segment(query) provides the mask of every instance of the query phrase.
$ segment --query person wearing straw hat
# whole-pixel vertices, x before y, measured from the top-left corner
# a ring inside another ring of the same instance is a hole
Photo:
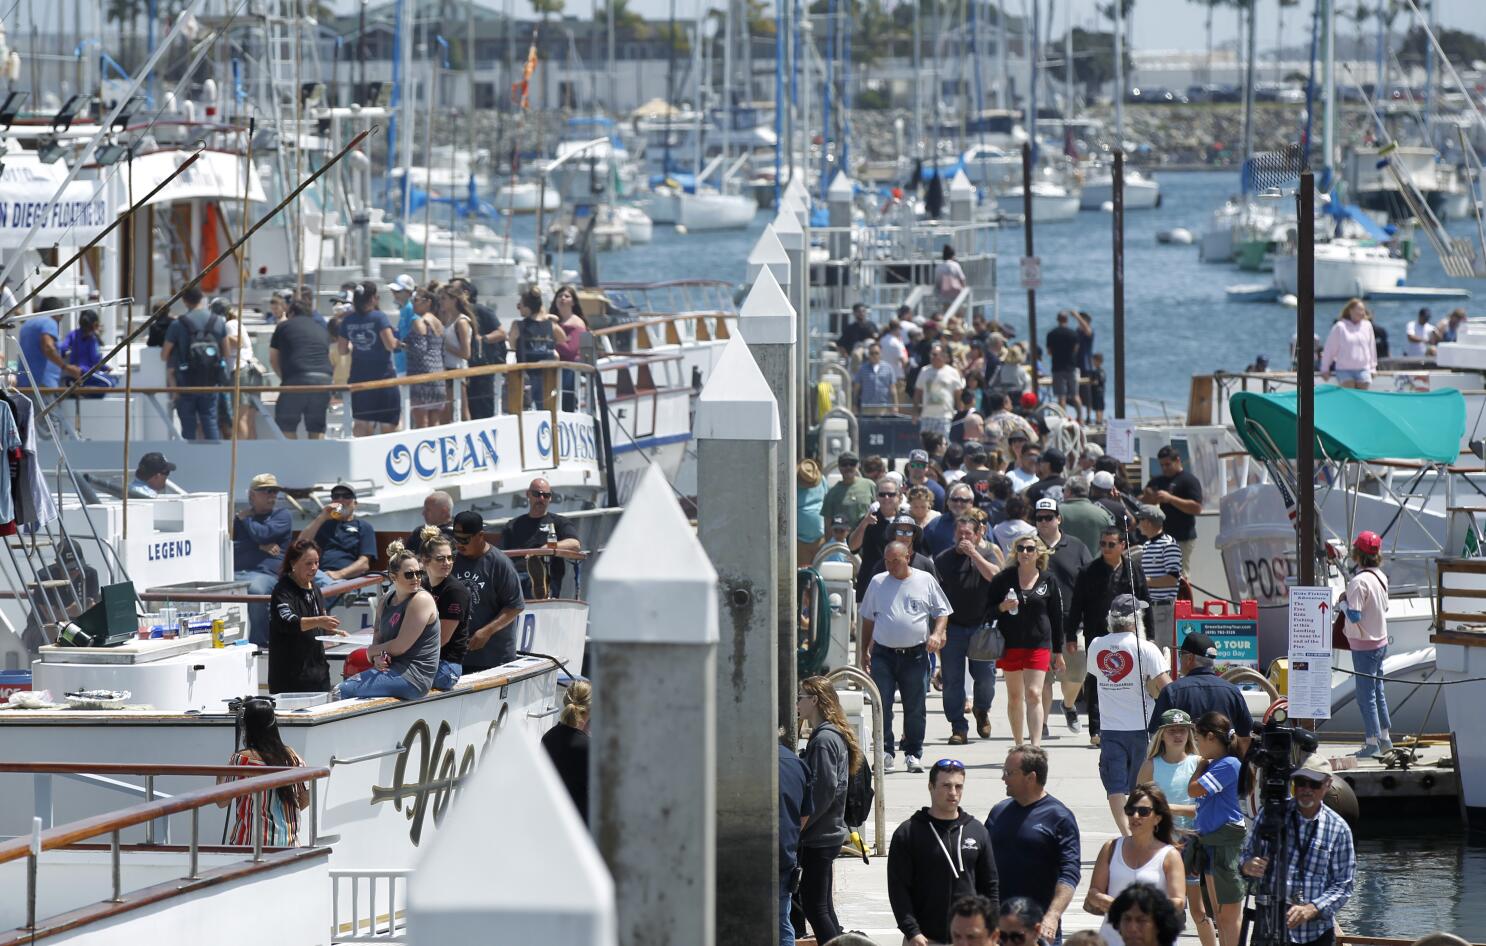
[[[1330,761],[1314,753],[1291,771],[1292,798],[1285,804],[1283,824],[1287,837],[1284,885],[1288,900],[1285,937],[1289,943],[1311,946],[1330,946],[1335,940],[1335,917],[1349,900],[1355,887],[1356,857],[1352,831],[1342,817],[1323,803],[1331,782]],[[1258,830],[1249,832],[1241,853],[1242,873],[1248,877],[1267,880],[1271,870],[1270,851],[1264,850]],[[1273,885],[1265,882],[1257,887],[1256,901],[1262,905]]]
[[[822,514],[822,505],[826,495],[821,468],[814,459],[806,458],[797,463],[797,567],[809,567],[824,535],[824,522]]]
[[[1193,850],[1196,836],[1194,820],[1196,810],[1195,801],[1189,794],[1189,784],[1202,758],[1195,747],[1193,717],[1183,709],[1167,709],[1155,721],[1159,724],[1137,778],[1137,784],[1154,782],[1164,793],[1173,816],[1173,824],[1179,846],[1186,850]],[[1205,909],[1199,886],[1200,878],[1190,866],[1186,878],[1186,900],[1202,946],[1217,946],[1216,930]]]

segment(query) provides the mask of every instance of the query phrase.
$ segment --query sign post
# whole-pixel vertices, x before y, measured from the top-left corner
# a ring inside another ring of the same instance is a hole
[[[1331,715],[1331,665],[1332,655],[1330,633],[1332,618],[1332,588],[1324,586],[1295,586],[1290,588],[1288,619],[1288,645],[1289,665],[1286,692],[1289,703],[1289,714],[1292,719],[1328,719]]]
[[[1041,288],[1042,281],[1041,276],[1040,257],[1034,256],[1022,256],[1020,260],[1020,273],[1021,285],[1024,290],[1037,290]]]

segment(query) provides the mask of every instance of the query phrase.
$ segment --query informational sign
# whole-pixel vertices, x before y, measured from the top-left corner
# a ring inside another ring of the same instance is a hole
[[[1288,685],[1289,714],[1292,719],[1328,719],[1331,715],[1331,630],[1333,601],[1331,587],[1290,587],[1288,618],[1288,648],[1289,662]]]
[[[1135,444],[1135,429],[1134,422],[1128,419],[1111,419],[1107,421],[1105,454],[1122,463],[1132,462],[1136,459]]]
[[[1020,258],[1020,273],[1022,288],[1026,290],[1039,290],[1042,283],[1041,277],[1040,257],[1032,256],[1025,256]]]
[[[1177,641],[1178,648],[1188,634],[1194,631],[1201,632],[1211,639],[1216,649],[1215,668],[1220,673],[1229,668],[1239,666],[1258,669],[1258,610],[1256,601],[1248,600],[1240,602],[1238,608],[1231,608],[1228,601],[1206,601],[1199,608],[1192,602],[1179,600],[1174,603]]]

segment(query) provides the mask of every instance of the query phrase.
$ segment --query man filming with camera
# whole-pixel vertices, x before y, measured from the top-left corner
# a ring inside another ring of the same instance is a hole
[[[1255,944],[1287,942],[1299,946],[1332,946],[1335,938],[1335,916],[1348,901],[1354,889],[1356,861],[1352,832],[1342,817],[1323,803],[1332,778],[1329,761],[1314,753],[1290,773],[1291,796],[1284,809],[1286,869],[1282,878],[1271,873],[1269,858],[1254,853],[1259,832],[1250,832],[1242,851],[1242,870],[1245,875],[1262,881],[1255,892],[1261,914],[1276,892],[1276,885],[1283,880],[1286,906],[1284,938],[1253,938]]]

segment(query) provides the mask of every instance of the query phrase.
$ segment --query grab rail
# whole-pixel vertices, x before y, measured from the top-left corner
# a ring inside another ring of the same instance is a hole
[[[873,750],[874,812],[874,835],[873,846],[877,857],[885,856],[887,852],[884,839],[886,835],[885,790],[883,767],[884,756],[883,745],[883,710],[880,693],[870,676],[857,667],[845,666],[834,669],[824,676],[829,683],[842,678],[853,680],[861,685],[870,698],[872,707],[874,730]]]

